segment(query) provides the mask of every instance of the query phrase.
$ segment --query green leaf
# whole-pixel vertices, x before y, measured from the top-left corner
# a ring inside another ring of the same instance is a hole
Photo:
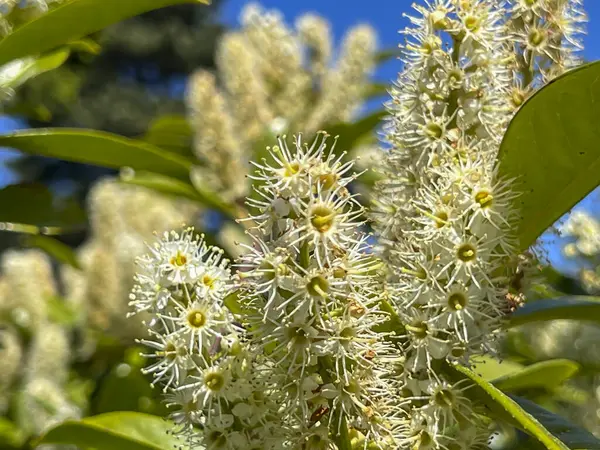
[[[539,388],[551,390],[571,378],[579,372],[580,366],[575,362],[564,359],[556,359],[535,363],[525,367],[520,371],[494,379],[492,383],[499,389],[506,392],[514,392]]]
[[[450,373],[450,376],[458,380],[469,379],[473,382],[473,386],[464,390],[465,395],[475,399],[487,406],[496,417],[523,430],[533,437],[548,450],[569,450],[567,446],[556,437],[547,429],[532,415],[523,409],[517,402],[497,388],[470,370],[459,365],[447,365],[450,372],[454,371],[454,374]]]
[[[25,130],[0,136],[0,146],[11,147],[27,153],[111,168],[130,167],[137,170],[145,170],[179,178],[187,180],[192,163],[187,159],[144,142],[127,138],[101,131],[63,128],[42,128]]]
[[[400,57],[401,53],[401,52],[399,48],[390,48],[392,49],[388,49],[380,51],[375,55],[375,62],[378,64],[384,63],[394,58]]]
[[[380,110],[366,116],[353,123],[340,123],[325,128],[325,131],[332,136],[339,136],[336,146],[337,152],[345,151],[349,151],[355,148],[367,137],[371,136],[375,130],[381,123],[388,113],[385,111]]]
[[[510,396],[512,400],[524,411],[528,414],[533,417],[549,431],[564,443],[570,449],[580,449],[595,450],[600,449],[600,441],[586,430],[551,412],[528,400],[514,396]]]
[[[82,38],[70,42],[67,44],[69,48],[77,52],[84,53],[88,53],[94,55],[99,54],[101,50],[101,46],[94,40],[89,38]]]
[[[120,178],[123,183],[141,186],[155,190],[161,193],[174,196],[187,198],[198,202],[202,200],[198,193],[192,185],[181,180],[169,177],[152,172],[132,170],[128,168],[121,171]]]
[[[490,382],[495,379],[516,373],[523,369],[523,365],[507,359],[500,361],[492,357],[482,356],[474,360],[472,368],[473,372]]]
[[[50,237],[39,235],[30,235],[25,238],[25,244],[31,247],[39,248],[47,253],[58,261],[69,265],[77,269],[82,269],[75,253],[72,248],[56,239]]]
[[[191,156],[191,151],[194,134],[185,116],[175,115],[166,115],[157,118],[151,122],[147,132],[141,139],[156,146],[173,152],[187,156]]]
[[[520,212],[520,219],[518,235],[522,250],[528,247],[551,225],[600,183],[600,127],[597,122],[600,115],[600,63],[591,63],[575,69],[554,80],[531,97],[521,108],[511,122],[502,142],[499,155],[499,176],[509,178],[517,178],[513,187],[522,194],[514,201]]]
[[[371,83],[366,86],[363,95],[368,100],[373,99],[388,95],[388,88],[389,88],[388,84],[382,83]]]
[[[71,41],[93,33],[122,20],[155,9],[177,4],[194,2],[194,0],[137,0],[133,1],[113,0],[71,0],[28,22],[19,27],[0,41],[0,66],[12,60],[35,54],[39,54]]]
[[[600,322],[600,297],[584,296],[569,296],[567,297],[559,297],[555,299],[548,299],[538,300],[527,303],[513,312],[510,316],[509,321],[505,324],[508,328],[528,323],[549,321],[560,319],[566,319],[586,321]]]
[[[0,189],[0,230],[37,234],[55,234],[76,229],[80,229],[85,226],[85,214],[81,208],[73,202],[65,201],[61,202],[54,199],[52,194],[47,187],[40,184],[31,183],[10,185]]]
[[[139,368],[125,363],[121,363],[113,367],[109,374],[103,380],[94,399],[94,411],[97,413],[105,413],[119,411],[142,411],[146,413],[159,415],[168,413],[165,406],[161,403],[161,391],[152,388],[148,379],[142,375]]]
[[[13,422],[4,417],[0,417],[0,448],[22,448],[24,445],[27,438],[24,432]]]
[[[159,417],[141,413],[131,412],[112,412],[86,418],[80,421],[67,421],[51,429],[36,442],[37,445],[46,444],[71,444],[76,445],[84,450],[162,450],[174,448],[180,443],[170,432],[175,425]]]
[[[15,89],[23,84],[30,79],[42,73],[58,68],[68,59],[70,52],[69,48],[64,47],[55,51],[48,53],[36,58],[25,58],[11,62],[11,70],[7,70],[0,79],[0,88],[7,89]]]

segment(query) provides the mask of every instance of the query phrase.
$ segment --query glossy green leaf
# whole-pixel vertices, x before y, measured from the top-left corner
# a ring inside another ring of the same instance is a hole
[[[360,145],[368,137],[374,136],[374,132],[388,113],[385,111],[380,110],[366,116],[352,123],[340,123],[325,128],[325,131],[332,136],[338,136],[336,147],[337,152],[350,151]]]
[[[158,147],[178,153],[187,156],[191,156],[191,152],[194,134],[185,116],[175,115],[166,115],[157,118],[151,122],[147,132],[142,139]]]
[[[16,29],[0,41],[0,66],[12,60],[31,55],[39,54],[71,41],[85,36],[100,30],[109,25],[130,17],[138,15],[151,10],[177,4],[197,2],[201,2],[198,0],[70,0],[33,20],[26,23]]]
[[[75,253],[71,247],[51,237],[40,235],[31,235],[26,237],[25,244],[29,246],[38,248],[44,251],[58,261],[69,265],[78,269],[82,269]]]
[[[170,432],[174,425],[159,417],[141,413],[131,412],[112,412],[86,418],[80,421],[67,421],[49,430],[38,440],[37,444],[73,444],[84,450],[164,450],[176,447],[179,442]]]
[[[0,190],[0,230],[37,234],[55,234],[82,229],[85,225],[85,214],[81,208],[73,202],[56,200],[45,185],[31,183],[33,184],[22,184],[8,185]]]
[[[377,64],[384,63],[392,59],[397,58],[401,55],[401,52],[399,48],[389,48],[391,49],[382,50],[378,52],[375,56],[375,61]]]
[[[366,86],[363,96],[368,100],[375,99],[384,96],[388,96],[388,88],[389,88],[388,84],[382,83],[371,83]]]
[[[539,322],[561,319],[566,319],[586,321],[600,322],[600,297],[584,296],[570,296],[566,297],[559,297],[555,299],[548,299],[532,301],[519,308],[512,313],[506,325],[508,327],[512,327],[528,323]]]
[[[121,174],[121,180],[126,183],[137,185],[149,188],[165,194],[189,199],[207,207],[217,210],[234,219],[236,214],[234,207],[226,203],[217,193],[212,191],[203,184],[194,167],[190,174],[191,179],[194,184],[187,183],[180,180],[151,172],[127,170],[123,170]]]
[[[529,389],[534,389],[539,388],[551,390],[571,378],[579,372],[580,368],[579,364],[569,360],[563,359],[556,359],[535,363],[525,367],[514,373],[508,374],[492,380],[492,384],[503,391],[508,392],[516,392]]]
[[[63,128],[42,128],[25,130],[0,136],[0,146],[12,147],[26,153],[112,168],[130,167],[137,170],[145,170],[188,180],[188,174],[192,163],[187,159],[142,141],[135,140],[100,131]]]
[[[69,48],[64,47],[54,51],[43,55],[39,57],[28,57],[10,62],[10,66],[3,68],[4,72],[0,80],[0,88],[7,89],[15,89],[23,84],[30,79],[42,73],[58,68],[68,59],[70,52]]]
[[[600,449],[600,441],[589,432],[558,415],[546,410],[535,403],[525,399],[511,395],[510,398],[525,412],[536,419],[547,430],[567,445],[567,448],[575,450],[595,450]]]
[[[76,52],[87,53],[94,55],[99,54],[101,50],[101,46],[94,40],[89,38],[81,38],[70,42],[67,44],[70,49],[76,51]]]
[[[470,379],[473,383],[472,387],[464,390],[465,395],[475,399],[488,407],[494,416],[525,431],[548,450],[569,450],[569,448],[540,423],[537,418],[522,408],[516,401],[488,382],[467,368],[457,365],[449,366],[450,376],[458,380]]]
[[[524,365],[507,359],[500,361],[492,357],[484,356],[480,356],[473,360],[473,364],[472,371],[487,381],[492,381],[492,380],[516,373],[523,369]]]
[[[511,122],[502,142],[499,157],[499,176],[507,178],[516,178],[513,188],[522,194],[514,202],[519,209],[520,217],[518,236],[522,250],[528,247],[550,226],[600,183],[600,127],[597,122],[600,115],[600,63],[591,63],[575,69],[554,80],[531,97],[521,108]]]
[[[161,391],[151,387],[148,378],[144,377],[140,371],[139,367],[133,367],[126,363],[121,363],[113,367],[109,374],[103,379],[99,388],[93,399],[93,410],[97,413],[105,413],[119,411],[140,411],[156,415],[169,414],[161,398]]]
[[[152,189],[164,194],[200,201],[201,199],[194,187],[189,183],[173,178],[151,172],[143,171],[135,171],[129,168],[121,171],[120,180],[127,184],[131,184],[141,186]]]

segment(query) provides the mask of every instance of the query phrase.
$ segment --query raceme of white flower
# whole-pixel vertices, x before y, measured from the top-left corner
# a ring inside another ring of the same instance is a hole
[[[386,333],[373,331],[388,318],[380,308],[381,299],[382,264],[372,254],[367,243],[368,236],[361,230],[363,209],[347,187],[359,175],[351,172],[353,163],[344,161],[344,153],[335,153],[335,141],[329,146],[326,135],[319,135],[310,146],[303,143],[300,136],[296,137],[290,150],[284,135],[270,151],[270,159],[258,165],[259,198],[248,200],[248,205],[255,213],[252,219],[257,225],[249,231],[254,242],[239,261],[237,279],[240,297],[253,313],[249,315],[250,339],[268,358],[280,382],[283,402],[280,413],[291,433],[288,439],[292,448],[332,448],[338,434],[350,427],[356,438],[367,444],[382,444],[391,438],[384,415],[388,407],[381,379],[389,363],[384,359],[398,353],[384,338]]]
[[[515,73],[512,99],[514,106],[518,107],[532,92],[566,70],[581,64],[583,61],[579,53],[583,48],[581,37],[585,31],[585,24],[587,17],[583,9],[583,0],[509,0],[510,19],[507,25],[510,42],[514,43],[516,68]]]
[[[231,449],[332,448],[338,434],[350,431],[353,439],[364,445],[384,442],[392,438],[384,416],[389,402],[381,381],[387,367],[393,366],[400,353],[383,338],[388,334],[371,329],[389,318],[379,308],[381,297],[381,262],[370,253],[366,235],[360,231],[362,209],[347,187],[358,175],[350,173],[353,164],[334,154],[334,145],[329,147],[324,135],[308,146],[297,137],[291,150],[283,137],[270,150],[270,159],[259,165],[259,199],[247,200],[255,213],[249,233],[254,244],[247,246],[237,265],[238,273],[230,280],[227,262],[221,260],[221,251],[206,246],[191,230],[167,234],[139,262],[140,269],[131,295],[133,311],[151,313],[149,324],[150,339],[140,341],[150,348],[147,356],[153,362],[146,370],[154,374],[156,382],[162,382],[171,403],[179,408],[173,415],[191,445],[198,443],[205,448]],[[224,305],[224,297],[234,290],[244,313],[233,315]],[[192,425],[202,430],[193,432]]]
[[[70,342],[72,327],[52,321],[50,302],[58,295],[49,257],[40,250],[8,250],[2,256],[2,277],[0,281],[0,358],[3,370],[0,379],[0,414],[4,415],[11,404],[15,407],[17,423],[21,428],[37,435],[52,425],[68,418],[76,418],[81,414],[66,390],[70,365],[75,353]]]
[[[600,256],[600,222],[586,211],[578,210],[570,214],[566,222],[559,228],[563,236],[574,238],[574,242],[567,244],[564,248],[564,254],[572,258],[579,257],[591,258]]]
[[[230,198],[244,198],[248,188],[244,178],[238,175],[248,171],[248,156],[258,141],[267,134],[281,132],[286,129],[301,130],[312,135],[327,124],[350,120],[362,102],[369,74],[374,64],[376,37],[374,30],[366,25],[360,25],[350,30],[343,40],[341,54],[334,63],[330,26],[325,20],[313,14],[306,14],[298,19],[295,30],[288,27],[279,11],[265,10],[255,4],[248,4],[241,14],[242,29],[224,34],[217,51],[217,65],[222,85],[219,89],[215,84],[215,76],[205,71],[201,71],[192,76],[188,85],[187,100],[190,122],[196,134],[194,150],[202,165],[195,170],[220,193]]]
[[[264,160],[255,163],[255,193],[246,201],[252,214],[249,234],[253,241],[237,264],[238,272],[230,282],[218,250],[209,248],[191,232],[167,234],[142,261],[131,303],[135,312],[151,313],[149,346],[155,362],[148,368],[180,409],[174,416],[192,445],[198,441],[204,448],[333,448],[344,433],[357,448],[486,449],[490,433],[481,406],[466,399],[467,384],[451,382],[443,367],[456,363],[469,364],[480,354],[493,352],[502,321],[521,294],[513,281],[522,277],[528,259],[517,253],[513,201],[518,195],[518,181],[498,178],[495,167],[500,140],[517,105],[510,98],[519,77],[520,46],[513,44],[515,16],[528,8],[535,15],[557,3],[550,1],[526,1],[505,9],[502,2],[491,0],[431,0],[415,6],[402,50],[404,67],[391,94],[384,177],[375,194],[374,226],[379,235],[378,249],[388,271],[371,251],[362,228],[362,209],[347,186],[358,176],[351,173],[352,165],[320,136],[309,146],[296,136],[290,149],[284,135]],[[264,18],[278,48],[265,49],[270,40],[249,25],[257,10],[251,8],[246,16],[249,41],[262,43],[261,58],[268,60],[296,48],[278,16]],[[551,57],[554,65],[537,66],[528,85],[535,89],[552,73],[565,69]],[[203,273],[218,269],[220,288],[208,293]],[[254,86],[277,76],[278,67],[272,64]],[[234,313],[223,305],[234,294],[243,311]],[[296,70],[297,61],[292,56],[283,63],[288,71]],[[226,85],[247,89],[237,78],[225,79]],[[570,30],[563,39],[571,41],[577,30]],[[236,369],[241,354],[245,371]],[[551,10],[567,14],[568,7]],[[257,112],[262,101],[251,106]]]
[[[389,299],[405,325],[406,335],[401,343],[406,353],[400,386],[406,393],[396,415],[407,417],[407,425],[396,428],[396,441],[414,444],[416,448],[485,448],[489,430],[471,412],[479,406],[470,403],[462,396],[460,386],[452,386],[439,369],[441,362],[469,364],[479,353],[492,352],[501,321],[521,292],[512,289],[511,281],[521,269],[515,236],[516,212],[511,205],[518,194],[518,181],[499,178],[496,172],[496,160],[500,141],[516,104],[510,102],[515,83],[538,88],[551,73],[565,69],[558,52],[545,52],[551,63],[540,63],[539,53],[514,43],[516,24],[521,20],[538,24],[542,21],[557,23],[557,16],[549,17],[550,13],[561,14],[565,23],[583,19],[576,7],[580,2],[533,0],[517,1],[506,10],[501,2],[490,0],[436,0],[414,5],[415,14],[408,17],[410,25],[403,33],[407,40],[401,47],[404,67],[391,91],[390,120],[386,126],[387,156],[384,173],[385,179],[379,186],[373,218],[380,237],[380,251],[391,272],[388,282]],[[569,26],[569,33],[552,41],[557,48],[566,42],[573,48],[578,29]],[[519,73],[521,58],[528,60],[527,77]],[[576,8],[570,12],[567,3]],[[574,53],[565,49],[562,54]]]
[[[589,294],[594,295],[600,293],[600,222],[594,217],[587,212],[582,210],[576,210],[570,214],[567,220],[559,229],[563,237],[571,239],[563,248],[564,255],[580,265],[578,274],[580,282]]]
[[[279,420],[271,404],[278,397],[269,373],[264,371],[258,355],[254,355],[247,343],[244,331],[223,303],[231,287],[229,262],[222,258],[222,250],[209,246],[190,228],[180,233],[165,233],[160,241],[150,248],[150,252],[138,259],[139,271],[131,296],[132,316],[143,311],[152,318],[148,321],[149,337],[140,341],[148,347],[147,357],[151,363],[145,371],[152,374],[156,384],[162,384],[169,405],[177,409],[171,416],[179,426],[176,432],[184,436],[188,445],[214,449],[236,449],[283,448],[275,435],[281,428],[273,425]]]

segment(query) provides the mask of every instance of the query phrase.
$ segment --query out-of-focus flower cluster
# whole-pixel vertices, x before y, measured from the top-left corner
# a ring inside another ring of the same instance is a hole
[[[14,26],[28,20],[31,20],[36,17],[47,12],[53,6],[60,3],[65,0],[0,0],[0,38],[11,32]]]
[[[580,263],[579,278],[583,285],[592,294],[596,294],[600,293],[600,222],[584,210],[578,210],[573,212],[559,230],[564,237],[570,238],[571,242],[567,243],[563,248],[564,255],[573,260]]]
[[[582,374],[570,380],[570,384],[577,390],[567,389],[557,403],[560,414],[579,424],[600,438],[600,378],[597,374],[597,370],[585,371],[590,367],[597,367],[600,356],[600,350],[597,343],[600,338],[600,327],[594,324],[571,320],[556,320],[549,322],[521,327],[520,332],[529,348],[529,352],[539,361],[563,358],[580,363],[584,369]]]
[[[596,366],[600,358],[600,352],[597,343],[600,338],[600,327],[590,323],[568,320],[557,320],[551,322],[522,327],[521,332],[532,354],[539,360],[562,358],[573,360],[581,364],[583,368]],[[563,246],[563,252],[578,268],[579,282],[590,295],[600,294],[600,222],[585,210],[574,210],[559,230],[563,238],[567,238],[569,242]],[[582,375],[571,381],[584,392],[583,398],[564,408],[564,414],[593,432],[596,436],[600,436],[600,379],[596,376],[588,374],[584,371]]]
[[[120,184],[116,179],[106,179],[99,182],[92,188],[89,201],[90,237],[78,251],[81,269],[65,265],[54,270],[50,258],[40,250],[8,250],[2,255],[0,283],[0,358],[4,364],[0,380],[0,415],[10,416],[23,431],[36,436],[54,424],[70,418],[77,418],[87,406],[77,399],[76,380],[72,375],[72,364],[85,360],[95,351],[96,338],[101,335],[113,337],[125,343],[132,343],[134,338],[144,335],[141,323],[135,324],[125,320],[134,273],[134,258],[146,250],[144,242],[152,238],[154,230],[165,230],[193,222],[198,207],[185,201],[173,200],[141,187]]]
[[[256,4],[249,4],[242,12],[242,28],[238,31],[226,33],[220,42],[217,54],[217,66],[220,86],[212,73],[201,71],[192,76],[188,87],[187,100],[191,125],[196,132],[195,147],[196,156],[205,167],[196,169],[215,189],[230,199],[243,198],[249,188],[244,176],[248,171],[248,160],[257,143],[266,135],[287,130],[302,131],[312,136],[325,125],[350,120],[362,101],[367,84],[367,79],[373,65],[376,46],[375,30],[364,24],[350,29],[344,39],[337,59],[333,61],[333,47],[330,26],[327,21],[313,14],[307,14],[299,18],[294,29],[288,27],[280,13],[274,10],[264,10]]]
[[[70,366],[75,354],[73,342],[75,326],[62,323],[55,313],[56,299],[59,294],[53,275],[50,259],[40,250],[8,250],[3,254],[1,263],[2,273],[0,280],[0,359],[2,363],[2,373],[0,377],[0,415],[5,415],[10,410],[18,425],[28,433],[39,434],[49,427],[64,420],[78,418],[81,413],[81,406],[70,396],[68,388]]]

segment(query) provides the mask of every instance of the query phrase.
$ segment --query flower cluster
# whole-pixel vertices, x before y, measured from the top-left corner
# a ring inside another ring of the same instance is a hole
[[[569,242],[563,247],[563,251],[564,255],[578,263],[580,268],[579,273],[579,280],[590,294],[596,294],[600,293],[600,222],[594,217],[584,210],[577,210],[572,212],[566,222],[561,226],[560,231],[563,237],[569,238]]]
[[[498,177],[496,163],[501,138],[516,107],[515,87],[536,88],[569,65],[553,53],[548,64],[535,60],[530,79],[520,72],[519,62],[534,55],[516,40],[516,25],[535,16],[553,26],[559,13],[572,21],[555,45],[572,59],[577,28],[571,24],[583,18],[575,7],[571,12],[564,1],[532,0],[505,5],[495,0],[431,0],[416,6],[402,47],[404,68],[391,92],[390,116],[384,133],[389,147],[380,166],[384,179],[375,190],[373,218],[382,262],[368,245],[369,236],[363,232],[363,210],[352,192],[353,164],[320,134],[309,146],[296,136],[290,146],[284,134],[251,174],[255,190],[248,198],[248,234],[252,243],[245,245],[232,280],[218,250],[207,247],[190,233],[167,235],[142,261],[131,301],[135,311],[150,314],[149,357],[157,360],[149,368],[180,410],[174,414],[190,441],[215,449],[265,448],[334,449],[349,441],[353,449],[488,449],[489,429],[479,405],[466,398],[467,385],[449,376],[451,364],[471,364],[478,355],[495,352],[497,331],[521,294],[520,286],[529,258],[519,254],[514,232],[517,213],[513,208],[518,183]],[[225,115],[225,106],[237,100],[236,119],[212,128],[220,131],[201,140],[204,152],[215,145],[254,141],[268,122],[281,116],[314,134],[311,115],[295,113],[307,103],[285,101],[292,85],[301,87],[304,74],[322,78],[322,99],[336,104],[335,111],[346,111],[335,95],[352,96],[349,86],[327,88],[326,62],[331,52],[323,22],[310,15],[298,22],[300,42],[278,16],[252,7],[244,12],[244,32],[228,35],[220,51],[226,94],[219,94],[211,77],[197,76],[204,84],[196,96],[219,112],[209,120]],[[333,80],[344,78],[338,73],[365,73],[360,62],[370,49],[368,33],[356,32]],[[300,43],[313,49],[307,70],[298,54]],[[221,131],[232,129],[245,137],[223,139]],[[209,113],[197,105],[199,116]]]
[[[563,72],[582,63],[579,53],[582,48],[581,36],[584,32],[584,24],[588,20],[582,6],[582,0],[509,0],[509,19],[507,26],[510,42],[514,44],[515,82],[511,98],[514,106],[518,107],[533,91]]]
[[[496,159],[500,141],[513,111],[519,104],[512,99],[515,86],[538,87],[549,75],[565,67],[555,54],[547,54],[552,64],[542,64],[530,47],[514,44],[517,24],[544,21],[556,23],[558,13],[577,22],[581,17],[576,7],[568,13],[567,1],[517,1],[506,10],[500,2],[488,0],[438,0],[414,7],[416,14],[409,17],[411,26],[404,31],[406,42],[402,47],[404,68],[391,92],[392,98],[389,108],[392,118],[387,124],[386,139],[390,146],[384,172],[385,180],[379,184],[373,218],[380,237],[380,251],[391,272],[388,282],[389,297],[405,326],[405,335],[401,341],[406,357],[398,383],[406,399],[397,415],[406,417],[407,426],[398,428],[397,440],[418,443],[417,448],[477,448],[485,446],[490,431],[471,414],[476,405],[469,403],[461,394],[460,386],[452,386],[440,370],[440,364],[458,362],[469,364],[478,354],[493,351],[496,332],[519,292],[515,288],[523,258],[518,255],[514,232],[516,213],[512,206],[516,197],[512,181],[499,178],[496,172]],[[530,62],[531,78],[525,78],[519,71],[523,58]],[[564,38],[574,45],[575,28],[570,27]]]
[[[267,355],[282,384],[283,400],[281,416],[292,434],[289,439],[294,448],[331,448],[337,436],[349,427],[366,442],[382,442],[390,437],[382,422],[386,400],[380,396],[382,373],[379,364],[389,351],[388,345],[374,327],[388,319],[381,310],[381,264],[369,251],[366,234],[362,232],[361,207],[347,186],[358,176],[351,173],[352,163],[343,162],[344,154],[334,155],[335,144],[329,147],[325,136],[320,136],[309,146],[296,137],[292,149],[288,148],[285,135],[270,151],[270,160],[258,166],[259,197],[248,202],[256,213],[252,219],[257,225],[250,231],[255,245],[248,247],[238,266],[240,296],[255,313],[250,319],[250,339]]]
[[[574,238],[574,241],[566,245],[563,252],[569,257],[594,257],[600,254],[600,222],[584,210],[578,210],[573,212],[562,226],[560,230],[562,235]]]
[[[68,393],[69,368],[75,354],[71,341],[75,330],[73,326],[56,321],[52,314],[52,303],[59,293],[53,277],[51,263],[48,257],[39,250],[8,250],[2,255],[2,275],[0,282],[0,358],[3,370],[0,379],[0,415],[5,416],[11,409],[12,418],[20,429],[28,434],[38,435],[49,427],[63,420],[78,418],[81,414],[81,408]]]
[[[217,449],[281,449],[277,435],[280,431],[277,409],[271,405],[278,399],[276,385],[263,363],[252,352],[243,329],[223,303],[231,286],[229,263],[223,256],[222,250],[209,246],[190,228],[182,233],[165,233],[160,241],[150,248],[150,252],[138,259],[139,269],[131,296],[132,316],[142,312],[151,319],[147,322],[150,337],[139,341],[149,348],[145,356],[152,362],[144,371],[153,375],[155,384],[161,384],[167,396],[168,406],[175,409],[171,417],[178,425],[178,433],[185,437],[188,445],[200,445],[204,448]]]
[[[353,165],[327,145],[326,136],[320,136],[309,147],[297,137],[291,150],[283,136],[269,151],[269,158],[257,167],[257,197],[247,200],[254,213],[249,234],[252,240],[237,264],[237,273],[229,284],[229,270],[216,249],[208,248],[188,230],[183,235],[169,234],[141,260],[131,304],[136,312],[150,313],[149,329],[152,339],[141,341],[153,350],[146,355],[156,361],[146,370],[165,386],[172,404],[180,407],[173,417],[184,426],[189,442],[199,441],[208,448],[239,449],[330,449],[345,434],[360,448],[392,441],[391,427],[385,416],[391,404],[382,379],[388,372],[383,369],[396,363],[400,351],[384,339],[388,332],[373,328],[384,325],[390,317],[382,311],[382,265],[371,253],[362,226],[362,208],[347,187],[358,175],[350,173]],[[230,288],[235,290],[239,310],[235,316],[223,305]],[[195,425],[201,432],[190,431]]]
[[[333,65],[332,56],[332,39],[329,24],[321,18],[312,14],[303,15],[298,21],[295,30],[288,27],[280,13],[274,10],[263,11],[257,4],[248,4],[242,13],[242,28],[238,31],[226,33],[221,40],[217,53],[217,65],[223,85],[219,90],[211,73],[201,71],[192,76],[189,83],[187,97],[191,126],[196,131],[195,152],[201,164],[197,170],[203,179],[229,199],[243,198],[248,187],[240,173],[248,173],[248,160],[247,156],[261,138],[270,132],[285,129],[303,130],[311,135],[326,125],[350,119],[363,99],[368,75],[372,68],[376,46],[375,32],[364,24],[350,30],[344,39],[340,55]]]
[[[2,0],[0,3],[0,37],[4,36],[11,32],[14,26],[24,21],[33,19],[35,17],[45,13],[55,4],[62,2],[64,0]]]

